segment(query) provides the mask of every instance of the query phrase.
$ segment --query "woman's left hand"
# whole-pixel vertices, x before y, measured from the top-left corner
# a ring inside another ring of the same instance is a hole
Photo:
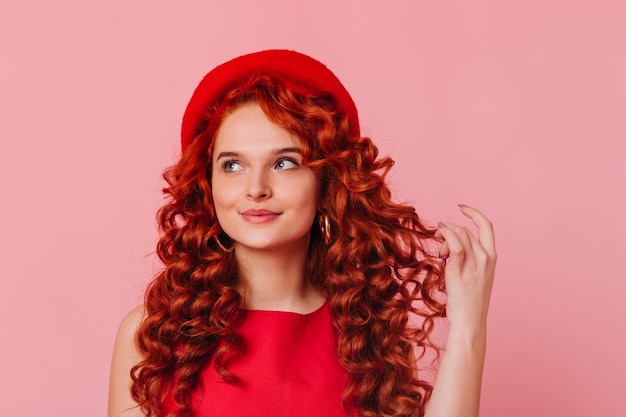
[[[445,271],[447,302],[447,315],[451,332],[469,332],[473,334],[485,334],[488,309],[495,271],[496,259],[495,238],[492,224],[481,212],[474,208],[459,204],[461,212],[472,220],[479,230],[476,237],[468,228],[456,225],[439,223],[439,228],[435,236],[441,239],[440,256],[446,259]]]
[[[494,276],[496,260],[495,242],[492,224],[482,213],[475,209],[464,205],[459,205],[463,214],[471,219],[478,229],[477,237],[465,227],[440,223],[435,237],[441,239],[440,256],[446,258],[445,271],[447,302],[447,316],[450,326],[447,339],[430,401],[426,413],[426,417],[478,417],[482,375],[486,349],[486,327],[487,315]]]

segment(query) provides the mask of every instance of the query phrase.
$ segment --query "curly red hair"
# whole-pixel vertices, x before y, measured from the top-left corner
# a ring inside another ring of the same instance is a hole
[[[263,77],[255,77],[227,94],[219,106],[208,110],[201,130],[176,164],[163,174],[169,186],[163,190],[170,199],[157,215],[162,234],[156,250],[165,267],[149,286],[145,299],[146,317],[135,336],[143,360],[132,369],[132,395],[147,416],[160,416],[162,399],[170,392],[179,407],[174,417],[193,416],[191,393],[200,386],[200,371],[211,364],[224,381],[236,384],[239,378],[228,370],[228,360],[243,353],[243,342],[237,331],[247,314],[237,289],[237,266],[232,252],[224,250],[231,242],[221,229],[216,217],[210,186],[213,141],[224,117],[242,103],[256,101],[269,118],[301,139],[304,162],[318,174],[322,183],[322,206],[331,224],[331,241],[326,243],[316,226],[311,231],[308,267],[311,282],[327,294],[338,335],[338,359],[352,379],[343,396],[346,409],[353,407],[364,416],[422,416],[433,387],[415,371],[414,348],[433,347],[429,340],[434,318],[445,315],[445,306],[439,300],[444,283],[441,261],[428,252],[428,242],[434,239],[435,230],[426,226],[412,207],[393,202],[384,178],[394,163],[390,158],[378,158],[378,151],[368,137],[351,137],[348,118],[338,111],[331,96],[300,96],[285,88],[279,80]],[[410,312],[423,318],[417,328],[409,325]]]

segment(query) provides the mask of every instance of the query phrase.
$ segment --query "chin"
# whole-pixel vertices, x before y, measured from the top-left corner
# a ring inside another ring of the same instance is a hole
[[[300,248],[304,247],[308,249],[309,233],[306,233],[306,235],[292,239],[243,239],[239,241],[236,241],[236,247],[246,248],[246,249],[262,251],[285,250]]]

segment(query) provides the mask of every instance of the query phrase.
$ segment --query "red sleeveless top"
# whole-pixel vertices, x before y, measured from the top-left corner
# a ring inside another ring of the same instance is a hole
[[[347,373],[337,361],[337,337],[332,321],[329,305],[326,301],[319,309],[309,314],[256,310],[248,311],[244,322],[238,331],[243,337],[246,347],[245,355],[228,363],[228,368],[241,379],[237,384],[226,383],[219,378],[211,364],[200,374],[204,386],[203,391],[194,393],[193,402],[197,417],[227,416],[232,417],[345,417],[349,415],[343,408],[342,395],[349,381]],[[164,404],[165,414],[177,409],[170,394]]]

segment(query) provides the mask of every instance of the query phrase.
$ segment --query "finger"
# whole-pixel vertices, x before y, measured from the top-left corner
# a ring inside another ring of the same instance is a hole
[[[443,241],[440,246],[439,251],[439,257],[443,259],[445,259],[449,257],[450,253],[447,243],[448,242]]]
[[[449,257],[447,263],[447,268],[456,268],[460,271],[464,262],[465,252],[463,244],[453,229],[444,223],[439,223],[439,228],[446,244]]]
[[[495,256],[496,251],[495,248],[495,237],[492,223],[485,215],[478,210],[472,207],[462,204],[458,205],[463,214],[467,217],[471,219],[478,229],[478,240],[486,252]]]
[[[443,259],[446,259],[449,255],[449,249],[447,244],[444,239],[440,229],[437,229],[434,235],[433,235],[436,240],[440,243],[439,250],[439,257]]]
[[[478,250],[483,250],[479,242],[468,228],[461,226],[453,224],[447,224],[448,227],[453,230],[459,240],[462,244],[466,254],[473,253]]]

